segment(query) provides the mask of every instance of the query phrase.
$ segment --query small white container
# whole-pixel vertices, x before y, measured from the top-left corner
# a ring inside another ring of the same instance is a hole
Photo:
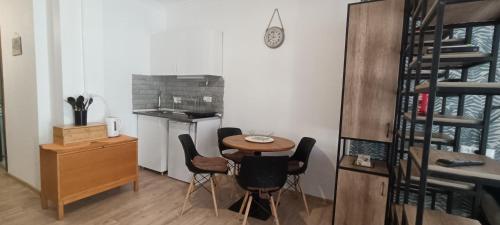
[[[111,117],[107,117],[105,120],[107,128],[107,133],[108,137],[116,137],[120,135],[121,120],[119,118]]]

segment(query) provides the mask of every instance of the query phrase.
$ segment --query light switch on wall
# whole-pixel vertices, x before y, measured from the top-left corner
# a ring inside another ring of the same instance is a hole
[[[210,96],[204,96],[203,99],[204,102],[211,103],[212,101],[212,97]]]

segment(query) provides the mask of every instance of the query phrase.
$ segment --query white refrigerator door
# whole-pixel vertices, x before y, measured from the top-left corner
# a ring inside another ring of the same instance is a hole
[[[192,174],[186,166],[184,152],[181,144],[179,140],[178,136],[182,134],[190,134],[194,142],[196,139],[195,130],[196,124],[192,123],[186,123],[173,121],[169,121],[169,127],[168,154],[168,176],[175,179],[186,182],[190,182],[192,178]]]
[[[145,168],[147,168],[161,173],[166,172],[167,168],[168,128],[168,120],[164,118],[153,117],[140,115],[138,117],[138,151],[139,165]]]

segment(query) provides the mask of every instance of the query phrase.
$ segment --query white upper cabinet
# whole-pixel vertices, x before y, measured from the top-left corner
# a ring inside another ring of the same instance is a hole
[[[151,66],[152,74],[157,75],[215,75],[222,76],[222,32],[200,29],[198,30],[192,30],[170,31],[154,34],[151,39]]]

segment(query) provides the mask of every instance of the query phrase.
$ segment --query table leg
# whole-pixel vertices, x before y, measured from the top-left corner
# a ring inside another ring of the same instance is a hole
[[[64,217],[64,204],[62,202],[58,202],[57,208],[58,212],[58,220],[62,220]]]
[[[133,188],[134,192],[138,192],[139,188],[139,185],[138,180],[135,180],[133,183]]]

